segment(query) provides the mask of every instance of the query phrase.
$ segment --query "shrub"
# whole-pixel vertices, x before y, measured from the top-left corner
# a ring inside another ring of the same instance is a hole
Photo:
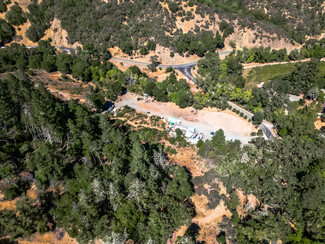
[[[169,9],[172,13],[176,13],[179,9],[179,7],[177,3],[173,2],[169,2],[168,5]]]
[[[168,67],[166,70],[166,73],[172,72],[173,71],[172,67]]]
[[[262,123],[264,119],[264,113],[260,111],[256,111],[258,112],[254,113],[254,117],[253,118],[254,124],[258,125]]]
[[[0,13],[3,13],[7,11],[7,7],[3,0],[0,0]]]
[[[263,132],[260,128],[257,133],[258,136],[263,136]]]
[[[176,140],[176,138],[172,137],[168,139],[169,143],[173,145],[175,144]]]
[[[9,23],[13,25],[17,26],[21,25],[26,22],[27,19],[24,17],[24,13],[21,8],[17,5],[13,5],[10,10],[11,11],[7,12],[5,16]]]
[[[15,30],[6,20],[2,19],[0,19],[0,40],[3,41],[8,41],[12,39],[12,38],[15,34]]]

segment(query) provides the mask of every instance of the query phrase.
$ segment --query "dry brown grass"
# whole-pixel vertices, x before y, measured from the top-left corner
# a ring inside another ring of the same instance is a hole
[[[12,210],[16,210],[16,201],[18,200],[14,199],[16,200],[8,201],[1,201],[0,204],[0,211],[5,210],[3,209]]]
[[[80,103],[85,103],[86,101],[85,97],[87,93],[85,88],[89,85],[93,85],[91,84],[85,84],[80,81],[73,79],[71,75],[66,75],[72,80],[68,81],[65,81],[60,79],[62,73],[58,71],[58,72],[47,73],[46,71],[42,70],[34,70],[37,76],[33,76],[32,79],[34,81],[41,81],[49,90],[53,95],[65,101],[67,101],[71,99],[79,100]]]
[[[63,237],[53,232],[48,232],[44,234],[40,234],[38,233],[34,234],[29,238],[23,239],[19,239],[17,240],[19,244],[44,244],[76,244],[78,243],[75,239],[70,237],[67,233],[61,232],[64,234]]]

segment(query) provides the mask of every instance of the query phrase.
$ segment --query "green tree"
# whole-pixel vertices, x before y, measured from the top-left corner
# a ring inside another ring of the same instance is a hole
[[[17,26],[21,25],[27,21],[28,20],[24,17],[24,13],[20,7],[16,4],[14,4],[6,14],[5,16],[9,23],[15,26]]]
[[[150,39],[147,44],[146,46],[148,50],[153,51],[157,50],[156,49],[156,43],[152,40]]]
[[[3,41],[8,41],[12,39],[12,38],[15,34],[15,30],[6,20],[2,19],[0,19],[0,39],[3,43]]]
[[[71,67],[73,63],[73,57],[71,55],[64,53],[59,53],[57,56],[56,63],[57,69],[62,72],[65,73],[70,74],[71,72]]]
[[[216,149],[219,153],[220,154],[224,154],[226,151],[226,141],[225,137],[224,132],[222,129],[218,129],[220,130],[216,131],[212,138],[212,144]]]
[[[42,68],[46,70],[48,72],[53,72],[57,70],[56,61],[56,56],[52,55],[46,55],[42,63]]]
[[[201,77],[202,75],[202,79],[197,79],[196,81],[197,85],[201,86],[202,88],[205,92],[209,91],[214,90],[215,87],[219,80],[219,76],[221,75],[220,66],[220,59],[218,53],[208,53],[207,55],[198,62],[198,72]]]
[[[7,11],[7,6],[5,2],[3,1],[5,0],[0,0],[0,13],[8,12]]]
[[[258,125],[262,123],[264,119],[264,115],[263,112],[259,111],[258,111],[254,113],[254,117],[253,118],[254,124],[257,124]]]

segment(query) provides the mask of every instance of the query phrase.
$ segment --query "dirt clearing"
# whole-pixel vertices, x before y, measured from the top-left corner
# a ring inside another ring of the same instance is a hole
[[[193,222],[199,225],[200,229],[198,241],[205,241],[205,243],[216,243],[216,236],[219,231],[219,225],[222,221],[223,216],[229,217],[230,219],[232,215],[225,205],[225,203],[221,200],[219,205],[213,209],[208,209],[207,207],[208,201],[207,197],[203,195],[199,196],[196,194],[191,198],[195,206],[196,211],[197,215],[193,220]]]
[[[204,139],[211,139],[212,135],[209,133],[222,129],[224,132],[227,140],[233,140],[237,139],[245,144],[249,142],[251,138],[250,136],[251,132],[256,132],[256,130],[252,123],[250,123],[242,118],[234,115],[229,112],[221,111],[214,108],[205,108],[197,112],[197,114],[194,114],[190,111],[194,108],[180,108],[176,105],[172,103],[151,102],[141,101],[137,101],[137,96],[132,95],[130,92],[119,98],[119,102],[115,103],[117,108],[128,105],[130,107],[135,109],[139,112],[145,113],[150,111],[151,114],[162,117],[166,120],[170,117],[176,117],[182,121],[182,126],[186,127],[190,126],[196,128],[200,132],[204,133]]]

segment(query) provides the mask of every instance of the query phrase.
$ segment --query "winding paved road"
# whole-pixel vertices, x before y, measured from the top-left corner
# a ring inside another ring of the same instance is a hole
[[[186,63],[180,64],[161,64],[156,67],[160,68],[166,68],[170,67],[174,69],[184,69],[195,66],[198,62],[200,59]],[[131,59],[126,59],[122,58],[112,57],[111,60],[119,61],[125,63],[130,63],[135,65],[146,66],[150,64],[151,63],[144,62]],[[219,55],[228,55],[232,52],[230,51],[222,51],[217,53],[219,53]],[[59,48],[61,47],[57,47],[55,48]]]
[[[161,64],[157,66],[160,68],[166,68],[171,67],[174,69],[178,70],[187,78],[190,83],[194,84],[194,80],[195,78],[191,72],[193,66],[197,65],[197,64],[200,59],[194,61],[182,64],[171,65],[165,64]],[[264,120],[260,126],[267,138],[267,139],[271,140],[270,139],[278,137],[273,129],[274,125]],[[125,63],[129,63],[135,65],[142,66],[146,66],[150,64],[150,63],[129,59],[113,57],[112,56],[111,60],[119,61]],[[302,60],[300,61],[285,62],[271,63],[267,63],[258,65],[254,65],[243,67],[245,69],[264,66],[269,65],[283,64],[301,62],[305,62],[309,60]],[[248,118],[253,119],[253,114],[239,106],[229,101],[228,100],[229,105],[245,114]],[[70,52],[77,49],[55,46],[55,48],[63,51]],[[229,55],[232,51],[220,51],[218,55]],[[27,46],[27,48],[35,48],[38,46]],[[321,61],[325,61],[324,57]],[[292,50],[288,50],[289,53]],[[3,48],[5,47],[0,47]]]

